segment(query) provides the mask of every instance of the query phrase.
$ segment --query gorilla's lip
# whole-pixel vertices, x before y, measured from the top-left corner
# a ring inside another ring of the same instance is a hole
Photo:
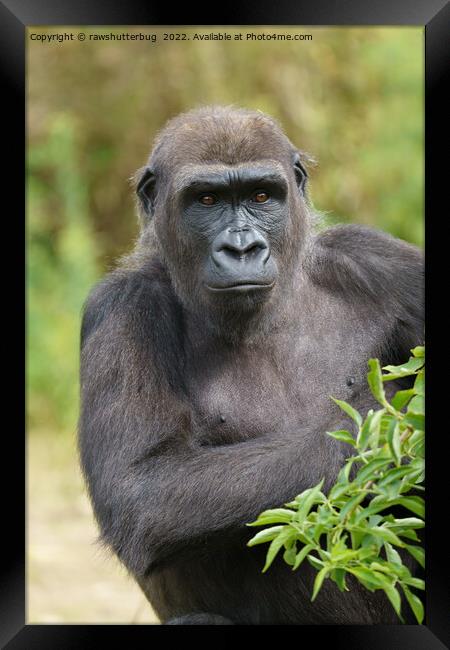
[[[267,290],[272,289],[275,283],[275,280],[269,283],[257,282],[254,281],[252,282],[247,281],[239,282],[229,285],[225,285],[215,286],[206,284],[207,290],[214,292],[240,291],[257,290]]]

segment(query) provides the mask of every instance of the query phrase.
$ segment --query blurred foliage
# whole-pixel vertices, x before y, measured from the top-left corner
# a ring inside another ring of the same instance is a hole
[[[74,33],[75,41],[45,44],[29,40],[27,68],[28,130],[27,188],[28,382],[28,413],[30,428],[55,427],[63,431],[75,431],[78,406],[78,345],[80,309],[91,285],[131,246],[138,232],[134,209],[134,200],[128,179],[145,161],[155,134],[171,116],[195,106],[211,103],[233,104],[263,110],[278,119],[292,141],[319,161],[311,170],[310,192],[316,209],[327,212],[328,222],[349,221],[371,225],[419,245],[423,244],[423,28],[228,28],[229,33],[244,33],[244,41],[162,41],[162,32],[210,33],[208,28],[127,28],[127,32],[157,32],[159,41],[77,41],[76,33],[124,33],[124,28],[93,28],[30,28],[27,33]],[[245,42],[246,32],[312,33],[313,41],[270,42]]]

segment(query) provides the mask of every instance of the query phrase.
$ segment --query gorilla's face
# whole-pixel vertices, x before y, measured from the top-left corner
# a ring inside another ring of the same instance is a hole
[[[244,132],[241,121],[233,132],[233,114],[227,114],[228,128],[225,133],[223,122],[216,119],[213,125],[203,124],[196,126],[209,144],[208,150],[204,146],[204,139],[194,138],[194,126],[182,123],[165,144],[166,150],[161,163],[161,144],[157,151],[156,160],[140,181],[141,200],[150,202],[155,197],[155,228],[162,252],[177,291],[184,302],[218,309],[248,311],[270,300],[292,271],[292,264],[301,245],[302,233],[306,232],[303,187],[306,174],[300,162],[300,157],[289,141],[270,124],[265,123],[255,131],[248,121]]]
[[[192,242],[201,254],[199,277],[202,292],[209,301],[233,300],[239,296],[251,296],[256,300],[264,300],[276,284],[278,273],[276,245],[283,237],[287,223],[287,201],[288,183],[281,166],[272,161],[257,164],[223,165],[206,165],[189,167],[181,172],[182,181],[176,196],[180,214],[180,234]]]

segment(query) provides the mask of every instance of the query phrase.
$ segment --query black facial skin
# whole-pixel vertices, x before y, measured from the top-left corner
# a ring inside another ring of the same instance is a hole
[[[419,249],[379,231],[355,225],[320,229],[307,197],[306,156],[296,149],[272,119],[258,112],[226,107],[206,107],[174,118],[159,134],[148,162],[135,177],[142,232],[134,251],[92,291],[85,306],[81,336],[81,410],[79,428],[80,459],[103,543],[113,550],[135,579],[164,623],[185,625],[260,624],[397,624],[398,618],[383,592],[370,593],[354,580],[344,594],[328,579],[312,604],[310,598],[316,571],[306,563],[295,573],[280,558],[262,575],[266,548],[245,546],[253,533],[246,527],[262,510],[280,506],[324,478],[327,491],[349,454],[349,447],[324,433],[353,426],[329,396],[345,400],[362,413],[377,407],[366,383],[368,358],[378,357],[382,365],[404,362],[412,348],[423,343],[423,260]],[[392,380],[386,387],[388,397],[404,385]],[[402,607],[407,622],[412,622],[406,602]]]
[[[214,300],[244,292],[264,295],[274,287],[277,277],[277,264],[271,249],[271,243],[279,239],[285,229],[288,214],[286,200],[288,187],[287,180],[275,167],[242,165],[218,171],[206,166],[201,174],[192,174],[180,196],[183,208],[182,229],[199,242],[204,242],[204,265],[201,274],[204,290]]]

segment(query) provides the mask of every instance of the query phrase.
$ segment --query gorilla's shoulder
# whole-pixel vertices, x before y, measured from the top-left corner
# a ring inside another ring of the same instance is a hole
[[[316,235],[308,257],[307,265],[308,273],[315,283],[350,298],[360,296],[380,302],[381,297],[402,303],[409,302],[413,296],[415,302],[420,302],[423,289],[424,272],[423,255],[417,247],[384,232],[360,225],[340,225],[321,232]]]
[[[340,224],[326,229],[316,235],[315,241],[318,246],[337,250],[356,257],[360,254],[363,258],[368,251],[368,253],[388,258],[394,256],[394,258],[399,255],[414,257],[419,262],[422,257],[420,250],[415,246],[393,236],[383,231],[371,227],[355,224]]]
[[[179,309],[179,305],[166,270],[162,263],[157,260],[152,260],[141,267],[131,268],[122,267],[112,271],[93,287],[85,303],[83,310],[81,332],[81,344],[102,325],[107,326],[111,332],[115,326],[139,326],[140,320],[144,318],[148,320],[170,318],[173,311]]]
[[[362,226],[347,225],[331,228],[317,235],[311,247],[306,266],[308,274],[313,283],[354,308],[363,307],[361,313],[366,318],[383,320],[386,334],[376,356],[388,363],[400,363],[405,360],[411,348],[423,342],[424,308],[424,272],[423,255],[418,248],[383,232]]]

